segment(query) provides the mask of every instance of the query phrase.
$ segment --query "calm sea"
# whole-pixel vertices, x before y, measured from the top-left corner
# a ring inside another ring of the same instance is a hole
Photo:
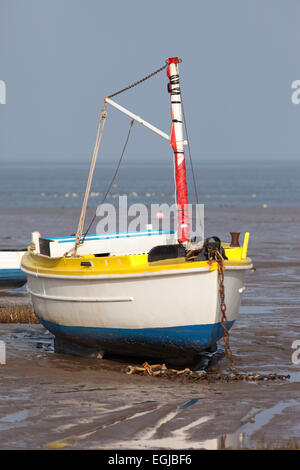
[[[212,206],[260,206],[264,204],[275,206],[300,206],[300,162],[283,164],[265,163],[239,164],[234,163],[218,164],[199,163],[194,166],[200,203]],[[0,208],[47,208],[80,207],[89,169],[88,165],[64,164],[23,164],[19,165],[15,164],[0,166]],[[129,202],[153,203],[166,202],[170,204],[174,203],[174,181],[172,162],[168,165],[149,165],[136,163],[124,164],[119,171],[106,202],[116,202],[118,196],[126,194],[129,198]],[[95,172],[89,206],[96,207],[100,202],[113,176],[115,169],[112,165],[99,163]],[[195,202],[191,171],[187,161],[187,174],[189,189],[189,202]]]

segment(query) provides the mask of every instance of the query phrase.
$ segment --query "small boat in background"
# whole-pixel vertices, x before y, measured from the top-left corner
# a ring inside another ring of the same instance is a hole
[[[21,287],[27,282],[27,277],[25,273],[21,270],[21,261],[23,254],[24,256],[25,251],[9,250],[0,251],[0,291],[5,291]]]

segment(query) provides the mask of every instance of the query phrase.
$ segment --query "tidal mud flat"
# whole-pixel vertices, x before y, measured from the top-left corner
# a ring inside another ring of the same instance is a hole
[[[206,235],[219,235],[225,241],[230,231],[250,231],[249,254],[253,259],[256,270],[247,275],[245,292],[239,317],[230,333],[230,343],[237,369],[243,373],[276,373],[291,376],[288,380],[250,382],[242,381],[209,381],[193,382],[184,377],[174,378],[127,375],[125,371],[131,360],[108,357],[101,360],[54,353],[53,338],[40,324],[0,323],[0,339],[6,343],[6,365],[0,366],[0,449],[214,449],[299,448],[300,436],[300,403],[299,398],[300,364],[293,344],[300,339],[299,294],[300,261],[295,253],[299,252],[300,209],[294,208],[249,208],[214,208],[206,211]],[[25,289],[0,295],[0,306],[19,304],[28,306],[29,300]],[[215,375],[229,373],[228,361],[224,358],[210,368]],[[215,229],[222,226],[222,234]]]
[[[84,358],[54,353],[51,335],[40,325],[2,325],[0,339],[6,342],[7,364],[1,367],[0,422],[0,449],[165,449],[288,448],[299,443],[300,432],[299,423],[300,411],[299,392],[300,372],[291,364],[291,347],[279,348],[276,340],[282,339],[280,326],[265,331],[263,336],[261,326],[254,327],[251,332],[245,335],[246,324],[242,319],[231,335],[232,347],[237,367],[244,372],[279,372],[290,375],[290,380],[265,382],[193,382],[184,377],[172,378],[128,375],[124,372],[129,362],[108,358],[101,360]],[[225,359],[213,367],[216,374],[229,372]],[[243,341],[238,340],[243,333]]]

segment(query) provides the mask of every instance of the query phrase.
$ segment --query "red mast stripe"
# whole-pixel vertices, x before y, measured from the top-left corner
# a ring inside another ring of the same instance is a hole
[[[178,231],[177,233],[179,242],[184,242],[189,240],[189,229],[190,225],[189,218],[189,214],[187,209],[188,199],[188,194],[186,180],[185,158],[184,151],[182,133],[182,127],[177,129],[181,135],[176,135],[176,128],[175,124],[178,126],[182,126],[182,121],[176,116],[174,114],[176,108],[172,106],[181,105],[180,96],[180,90],[179,86],[177,64],[181,62],[181,59],[174,57],[167,60],[169,65],[167,68],[167,75],[170,81],[169,88],[171,99],[171,117],[172,121],[170,133],[170,143],[174,151],[175,171],[175,176],[178,218]],[[175,71],[176,79],[176,83],[172,83],[171,64],[176,67]],[[173,86],[176,91],[176,102],[172,102],[172,94]]]

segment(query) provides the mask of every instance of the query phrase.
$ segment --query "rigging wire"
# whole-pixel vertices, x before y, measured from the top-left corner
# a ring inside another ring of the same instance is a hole
[[[190,142],[187,127],[186,119],[184,109],[183,99],[182,92],[181,93],[181,98],[182,112],[184,124],[185,131],[187,139],[188,147],[189,158],[190,162],[192,175],[194,188],[196,203],[199,204],[199,201],[197,187],[195,173],[193,165],[192,157],[191,153]]]
[[[97,135],[95,144],[87,183],[82,207],[79,221],[76,234],[75,243],[73,248],[67,252],[69,255],[70,251],[76,257],[78,245],[80,245],[86,213],[88,199],[92,182],[95,167],[103,132],[107,116],[107,113],[105,107],[100,113],[99,122],[97,131]]]
[[[184,108],[182,93],[181,94],[181,98],[182,112],[185,131],[188,145],[188,151],[191,169],[193,181],[194,190],[196,201],[196,215],[198,211],[199,220],[201,220],[201,214],[199,206],[199,200],[197,186],[195,173],[193,163],[190,145],[190,143],[187,126]],[[199,242],[196,242],[196,245],[190,240],[190,249],[191,249],[193,245],[194,247],[198,245],[199,245]],[[200,244],[200,246],[202,242],[200,240]]]
[[[119,169],[127,146],[131,131],[132,128],[134,123],[134,119],[132,119],[130,125],[127,137],[120,157],[115,172],[111,181],[100,204],[101,205],[104,203],[115,180],[116,177]],[[95,214],[86,231],[80,243],[81,244],[83,243],[91,227],[95,220],[97,215]]]
[[[104,124],[103,125],[101,133],[100,138],[98,138],[99,132],[98,128],[98,132],[94,151],[93,160],[91,168],[86,191],[83,205],[80,219],[77,231],[75,245],[73,251],[76,256],[77,249],[78,245],[82,244],[96,217],[96,214],[92,220],[82,239],[81,240],[87,204],[87,199],[89,194],[92,178],[93,173],[101,139],[103,130]],[[110,98],[122,93],[129,89],[134,87],[147,80],[163,70],[168,66],[167,61],[163,66],[139,80],[124,88],[108,96]],[[112,180],[106,193],[100,205],[103,204],[107,196],[116,176],[120,166],[129,138],[134,119],[132,119],[130,127],[126,141],[116,170]],[[105,123],[106,116],[106,112],[105,110],[104,123]]]
[[[83,243],[96,217],[96,213],[94,216],[82,238],[82,236],[85,214],[87,206],[87,200],[90,189],[92,178],[101,139],[106,117],[106,110],[101,119],[100,117],[100,122],[103,118],[103,126],[100,133],[100,123],[99,125],[95,148],[94,150],[93,161],[91,168],[84,202],[77,232],[74,250],[75,254],[76,254],[77,247]],[[184,125],[187,138],[189,157],[193,179],[194,190],[197,204],[199,204],[199,202],[196,181],[193,165],[190,146],[184,109],[182,95],[181,95],[182,112],[184,120]],[[129,138],[134,121],[132,118],[126,140],[115,172],[106,192],[100,204],[101,206],[105,201],[113,184],[116,177],[128,143]],[[163,66],[134,83],[108,96],[110,98],[122,93],[140,84],[165,69],[168,65],[167,61]],[[179,76],[178,81],[179,83]]]

